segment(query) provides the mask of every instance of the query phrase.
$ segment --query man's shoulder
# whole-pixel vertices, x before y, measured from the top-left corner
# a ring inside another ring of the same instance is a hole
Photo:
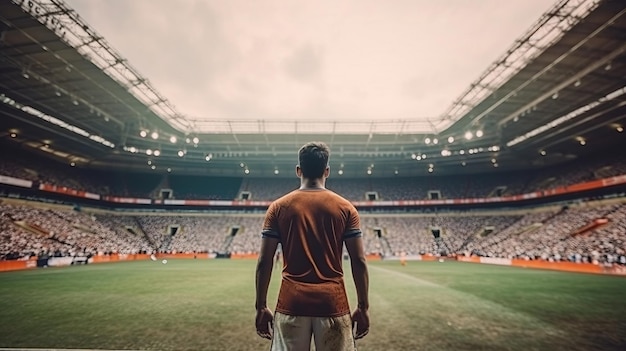
[[[347,199],[341,195],[329,189],[327,189],[327,193],[332,197],[336,199],[336,201],[344,202],[347,203],[351,204],[351,201]]]

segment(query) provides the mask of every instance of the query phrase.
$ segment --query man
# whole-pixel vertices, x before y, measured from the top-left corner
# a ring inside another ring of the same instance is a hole
[[[301,180],[300,188],[291,192],[272,203],[266,213],[262,235],[262,242],[256,272],[256,328],[259,336],[272,340],[271,351],[291,350],[309,350],[312,336],[317,351],[355,350],[355,340],[364,337],[369,331],[368,273],[364,253],[358,212],[350,202],[324,187],[330,171],[328,164],[330,151],[327,145],[321,142],[312,142],[304,145],[299,151],[299,163],[296,167],[296,174]],[[274,253],[279,242],[282,246],[283,264],[281,287],[274,316],[267,306],[267,293],[271,277]],[[351,268],[356,288],[358,305],[351,316],[343,278],[342,253],[344,242],[351,259]]]

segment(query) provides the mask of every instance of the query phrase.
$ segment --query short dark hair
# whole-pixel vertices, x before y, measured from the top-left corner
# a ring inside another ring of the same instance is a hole
[[[330,154],[330,149],[324,142],[309,142],[302,146],[299,151],[299,164],[303,177],[308,178],[321,178],[324,174],[325,171],[328,166],[328,162]]]

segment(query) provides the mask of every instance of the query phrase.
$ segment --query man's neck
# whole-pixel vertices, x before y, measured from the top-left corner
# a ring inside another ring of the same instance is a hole
[[[319,189],[325,189],[325,178],[316,178],[312,179],[308,178],[301,178],[301,184],[300,189],[302,190]]]

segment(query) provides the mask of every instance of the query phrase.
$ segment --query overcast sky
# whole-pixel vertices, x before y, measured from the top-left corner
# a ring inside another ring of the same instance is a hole
[[[499,57],[553,5],[554,0],[318,0],[313,1],[269,0],[175,1],[167,0],[65,0],[92,28],[102,36],[167,98],[185,115],[191,118],[238,120],[329,120],[358,121],[432,118],[442,115],[452,103],[493,61]]]

